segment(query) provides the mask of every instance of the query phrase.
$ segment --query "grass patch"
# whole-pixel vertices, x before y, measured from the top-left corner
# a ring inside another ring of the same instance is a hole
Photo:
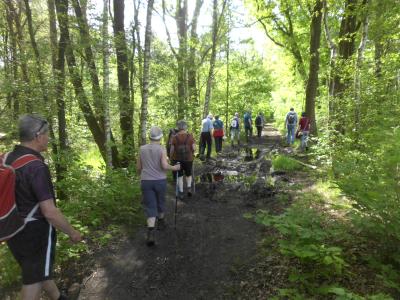
[[[298,171],[303,169],[303,166],[300,164],[295,160],[283,155],[278,155],[273,158],[272,163],[274,170],[279,171],[277,170],[290,172],[293,171]]]

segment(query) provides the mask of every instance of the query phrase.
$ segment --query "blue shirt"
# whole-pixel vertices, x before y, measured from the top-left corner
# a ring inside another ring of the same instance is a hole
[[[201,132],[211,132],[213,128],[213,125],[211,119],[209,119],[208,117],[202,120],[202,128]]]

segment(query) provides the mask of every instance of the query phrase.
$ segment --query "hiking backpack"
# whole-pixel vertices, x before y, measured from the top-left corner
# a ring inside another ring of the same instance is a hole
[[[295,123],[295,114],[293,113],[289,113],[288,118],[288,124],[292,124],[291,125]]]
[[[190,135],[188,133],[183,143],[179,140],[178,135],[176,135],[177,144],[176,155],[176,160],[181,161],[189,161],[191,151],[188,144],[187,143],[188,140]]]
[[[262,120],[260,116],[257,116],[255,120],[256,127],[257,126],[261,126],[262,124]]]
[[[2,155],[0,155],[0,242],[8,240],[22,230],[29,221],[33,220],[32,217],[40,205],[38,204],[34,207],[25,219],[20,216],[17,210],[16,204],[15,193],[16,175],[15,170],[20,168],[33,161],[39,160],[35,155],[29,154],[22,156],[16,160],[10,165],[5,164],[9,153]]]
[[[238,126],[238,122],[236,118],[233,118],[231,122],[231,128],[237,128]]]

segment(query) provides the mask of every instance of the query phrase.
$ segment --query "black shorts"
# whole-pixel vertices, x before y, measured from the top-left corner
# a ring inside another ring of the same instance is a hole
[[[193,161],[179,161],[181,166],[180,172],[179,170],[178,173],[178,177],[182,177],[184,173],[185,175],[186,176],[190,176],[192,175],[192,171]],[[178,161],[174,161],[173,165],[174,164],[175,165]]]
[[[52,279],[53,267],[55,258],[56,236],[55,229],[45,220],[37,220],[35,221],[29,222],[23,230],[7,242],[9,248],[22,270],[22,281],[24,285],[32,284]]]

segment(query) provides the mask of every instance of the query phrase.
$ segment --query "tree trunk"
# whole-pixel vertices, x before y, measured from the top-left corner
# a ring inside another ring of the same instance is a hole
[[[49,19],[49,25],[50,47],[51,51],[52,73],[55,80],[55,84],[51,86],[50,91],[51,98],[55,97],[58,125],[58,144],[56,141],[53,126],[53,122],[50,122],[50,133],[52,137],[52,149],[56,157],[55,167],[56,173],[56,179],[57,183],[62,181],[67,170],[65,162],[63,164],[63,156],[68,149],[67,140],[65,108],[64,94],[65,86],[65,37],[61,34],[59,44],[57,48],[57,31],[56,22],[55,5],[54,0],[47,0]],[[62,199],[66,199],[66,195],[62,191],[58,192],[58,197]],[[53,103],[51,100],[51,105],[53,108]]]
[[[14,81],[11,95],[10,96],[13,102],[12,104],[13,112],[13,119],[17,121],[20,111],[20,104],[19,97],[20,99],[18,84],[19,80],[18,75],[17,50],[17,43],[16,34],[14,29],[13,18],[13,14],[10,10],[8,6],[6,6],[6,15],[9,34],[11,46],[10,44],[11,51],[10,56],[11,57],[10,62],[12,74],[13,81]]]
[[[198,43],[197,27],[200,11],[204,0],[196,0],[196,4],[191,23],[190,40],[189,52],[189,56],[187,64],[188,76],[188,97],[189,105],[191,109],[191,113],[190,115],[193,123],[197,122],[199,115],[197,112],[198,110],[199,102],[198,87],[197,89],[196,78],[197,74],[198,64],[196,60],[196,55]]]
[[[83,87],[82,79],[76,65],[76,62],[71,43],[69,35],[68,24],[68,0],[56,0],[56,6],[57,14],[60,30],[60,36],[65,36],[65,54],[72,84],[73,85],[79,106],[82,111],[89,128],[97,145],[105,162],[106,160],[105,137],[104,132],[100,126],[95,116],[89,103]],[[116,167],[120,166],[118,159],[118,153],[113,146],[113,160]]]
[[[207,81],[207,85],[206,89],[204,107],[203,114],[203,118],[204,118],[208,115],[213,83],[214,79],[214,72],[216,56],[217,37],[218,29],[218,0],[213,0],[213,19],[212,42],[212,50],[210,60],[210,67]]]
[[[108,31],[108,6],[109,0],[103,0],[103,12],[102,19],[103,23],[102,26],[102,43],[103,65],[103,105],[104,109],[103,111],[104,127],[105,139],[106,161],[105,159],[107,169],[111,169],[113,167],[111,145],[111,126],[110,122],[109,101],[109,72],[109,45],[108,40],[109,36]]]
[[[179,44],[179,48],[177,58],[177,63],[178,67],[177,71],[178,87],[178,119],[184,119],[186,110],[187,99],[187,91],[186,87],[187,77],[187,67],[186,69],[187,61],[187,0],[178,0],[176,10],[176,21],[177,29]]]
[[[361,96],[361,71],[363,60],[363,56],[368,36],[368,32],[369,20],[367,14],[363,22],[362,35],[361,39],[360,44],[357,50],[357,58],[355,72],[355,117],[355,129],[357,137],[358,142],[358,137],[360,133],[360,118]]]
[[[316,0],[313,12],[310,28],[310,54],[309,75],[306,90],[306,103],[305,107],[306,113],[311,123],[311,133],[315,135],[317,134],[317,130],[315,116],[315,101],[317,93],[318,87],[319,60],[319,53],[321,32],[322,10],[322,3],[320,0]]]
[[[20,12],[17,12],[17,10],[14,6],[12,1],[6,1],[11,17],[15,24],[16,33],[17,37],[16,44],[19,50],[18,63],[21,69],[22,79],[25,83],[22,87],[23,95],[24,93],[25,111],[32,114],[33,110],[32,96],[30,92],[30,85],[31,87],[29,76],[26,53],[25,52],[25,47],[24,40],[23,31],[20,18],[21,18]]]
[[[87,21],[86,15],[84,14],[80,5],[79,0],[72,0],[72,4],[76,15],[80,34],[81,42],[84,47],[84,58],[87,64],[91,80],[92,87],[93,101],[95,109],[97,119],[100,120],[100,126],[104,129],[104,103],[101,89],[96,65],[94,56],[91,45],[91,39],[89,31],[89,27]]]
[[[152,35],[151,28],[152,12],[153,8],[154,0],[149,0],[148,2],[146,22],[145,38],[144,55],[143,78],[143,91],[141,109],[140,123],[141,135],[141,142],[140,140],[141,145],[147,144],[146,143],[147,122],[148,108],[149,85],[150,63],[150,51]]]
[[[117,60],[118,90],[120,118],[120,125],[123,147],[122,154],[122,162],[124,166],[128,166],[134,159],[134,150],[132,141],[133,135],[133,113],[132,104],[130,100],[129,81],[129,73],[127,49],[124,26],[124,0],[114,0],[114,38]]]
[[[328,24],[328,12],[326,0],[323,1],[324,11],[324,26],[326,39],[329,46],[330,52],[329,71],[328,82],[327,80],[328,88],[328,102],[329,108],[328,112],[329,116],[329,125],[331,128],[332,123],[334,108],[334,103],[333,99],[335,87],[335,82],[333,79],[332,75],[334,75],[335,66],[336,64],[337,48],[335,44],[332,40]]]

